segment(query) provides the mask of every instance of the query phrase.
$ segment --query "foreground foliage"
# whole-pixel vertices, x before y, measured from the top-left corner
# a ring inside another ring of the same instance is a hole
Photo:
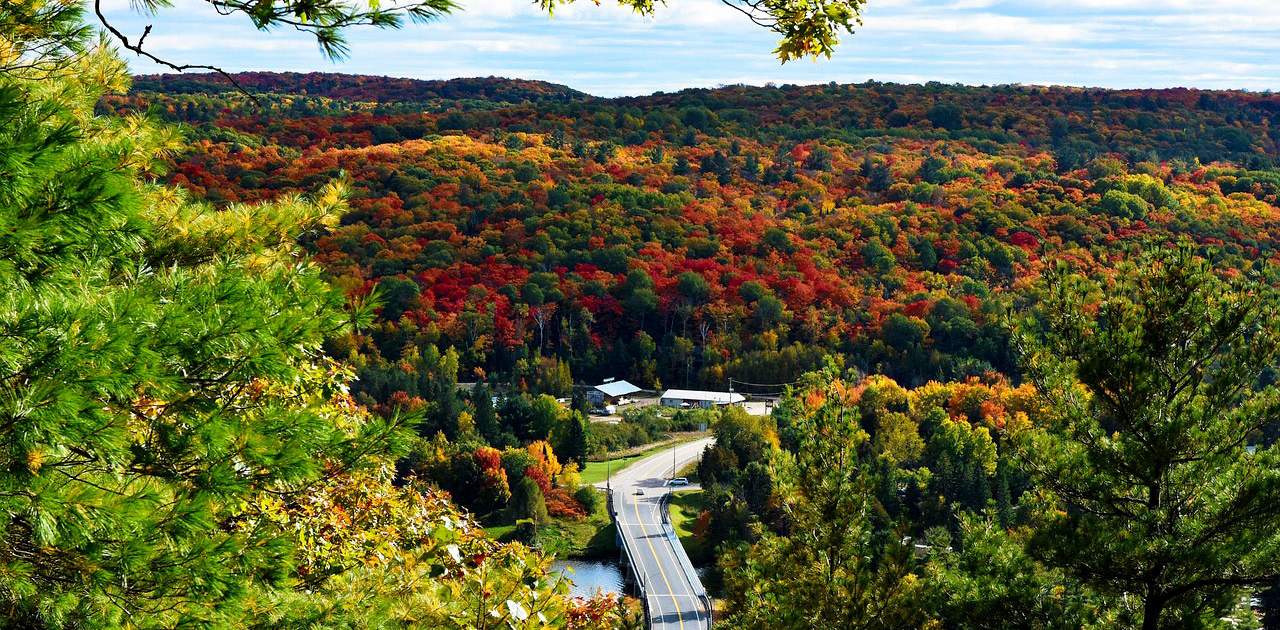
[[[1238,607],[1243,587],[1271,586],[1280,576],[1280,451],[1270,444],[1280,416],[1280,389],[1268,384],[1280,347],[1280,299],[1274,289],[1245,274],[1219,278],[1209,263],[1183,248],[1153,252],[1125,270],[1119,281],[1102,284],[1062,273],[1055,274],[1052,289],[1027,340],[1027,371],[1048,403],[1041,431],[1027,437],[1024,461],[1042,495],[1031,501],[1053,511],[1042,525],[1032,549],[1047,562],[1062,567],[1098,589],[1133,597],[1142,604],[1129,612],[1144,629],[1212,627]]]
[[[214,209],[155,182],[163,155],[177,146],[177,134],[137,116],[94,115],[103,92],[129,88],[123,64],[111,50],[77,41],[58,67],[38,63],[43,37],[84,36],[75,10],[48,13],[58,28],[53,35],[33,29],[0,32],[0,51],[23,50],[30,66],[0,72],[0,544],[0,612],[6,626],[27,628],[302,627],[576,627],[610,626],[618,618],[612,600],[580,602],[567,597],[567,581],[547,576],[548,560],[518,545],[497,545],[435,490],[392,484],[392,461],[408,447],[410,414],[365,414],[344,395],[352,373],[322,353],[324,340],[368,321],[366,309],[343,310],[344,301],[298,247],[297,240],[333,225],[346,207],[341,186],[322,186],[312,198],[288,195],[268,204]],[[39,2],[0,5],[0,25],[25,17]]]

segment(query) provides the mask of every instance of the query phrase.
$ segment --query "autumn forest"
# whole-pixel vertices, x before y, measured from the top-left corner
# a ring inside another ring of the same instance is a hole
[[[1268,91],[877,82],[737,85],[605,98],[547,81],[495,77],[425,80],[335,72],[272,72],[237,72],[167,57],[174,39],[128,21],[180,14],[168,0],[136,0],[127,9],[71,0],[0,2],[0,628],[506,629],[679,628],[1230,630],[1280,628],[1280,96]],[[387,33],[457,17],[453,0],[203,0],[211,24],[234,17],[255,39],[302,33],[332,62],[344,60],[368,27]],[[726,0],[704,3],[773,34],[772,60],[827,59],[863,25],[863,0]],[[671,6],[650,0],[578,4],[659,32]],[[539,0],[499,21],[572,12],[573,0]],[[944,11],[1006,10],[998,3],[951,3]]]

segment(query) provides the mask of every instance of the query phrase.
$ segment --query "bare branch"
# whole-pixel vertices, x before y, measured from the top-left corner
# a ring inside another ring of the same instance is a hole
[[[151,53],[143,48],[143,43],[152,30],[152,25],[147,25],[139,39],[135,43],[108,20],[101,8],[101,0],[94,0],[94,11],[99,21],[121,44],[124,48],[150,60],[179,72],[184,72],[188,70],[210,70],[220,75],[226,79],[239,91],[250,97],[257,104],[258,98],[246,89],[234,76],[221,68],[210,65],[200,64],[176,64]]]

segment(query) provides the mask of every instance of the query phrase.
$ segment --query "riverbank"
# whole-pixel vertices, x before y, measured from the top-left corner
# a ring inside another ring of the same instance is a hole
[[[618,551],[616,539],[616,529],[607,511],[603,490],[594,511],[584,518],[553,518],[538,527],[533,541],[526,541],[559,559],[578,559],[583,560],[616,559]],[[484,527],[490,537],[503,542],[515,540],[516,524],[501,524]]]
[[[696,566],[712,562],[711,551],[704,542],[695,533],[699,516],[705,507],[705,493],[700,489],[673,492],[669,501],[670,517],[673,528],[690,559]]]

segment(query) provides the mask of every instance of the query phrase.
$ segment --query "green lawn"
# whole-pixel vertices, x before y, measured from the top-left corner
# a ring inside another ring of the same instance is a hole
[[[693,530],[698,516],[704,508],[704,493],[700,490],[675,491],[670,498],[670,516],[671,522],[683,546],[693,562],[698,563],[706,560],[708,553],[702,542],[694,537]]]
[[[704,437],[701,433],[673,440],[657,443],[637,453],[604,461],[589,461],[581,473],[581,480],[583,484],[593,484],[604,481],[611,470],[615,473],[637,461],[664,449]]]
[[[617,553],[615,528],[608,514],[602,492],[601,500],[595,512],[584,519],[553,518],[538,528],[535,543],[540,548],[558,558],[591,559],[614,557]],[[515,541],[516,524],[499,522],[484,528],[489,537],[502,542]]]
[[[539,547],[558,558],[568,558],[585,559],[615,557],[617,552],[615,526],[608,515],[607,510],[603,509],[583,520],[561,519],[553,519],[547,524],[539,528],[536,541]]]

